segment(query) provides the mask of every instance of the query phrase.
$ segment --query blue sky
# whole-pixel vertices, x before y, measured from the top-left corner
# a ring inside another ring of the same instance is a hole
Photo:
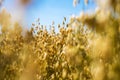
[[[33,23],[39,18],[40,18],[40,23],[44,25],[50,25],[54,20],[55,24],[62,23],[63,18],[66,17],[67,17],[68,20],[69,18],[72,14],[79,15],[81,11],[86,11],[90,9],[93,9],[94,11],[95,5],[93,2],[93,0],[90,0],[90,1],[87,7],[86,5],[85,7],[84,0],[80,0],[80,2],[75,8],[73,5],[73,0],[33,0],[33,2],[25,7],[23,8],[25,8],[24,11],[25,11],[24,14],[24,19],[23,17],[24,25],[25,23],[28,27],[29,26]],[[6,0],[3,5],[6,9],[7,7],[8,13],[9,11],[12,15],[14,11],[14,14],[19,14],[19,13],[15,13],[14,10],[14,8],[18,8],[16,6],[18,5],[13,1],[15,0]],[[19,7],[17,10],[17,12],[19,11]],[[18,16],[20,15],[16,15]]]

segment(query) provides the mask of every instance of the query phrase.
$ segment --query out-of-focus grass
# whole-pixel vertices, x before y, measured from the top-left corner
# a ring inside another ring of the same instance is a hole
[[[20,24],[16,22],[17,23],[11,24],[11,16],[4,10],[3,9],[0,13],[0,23],[1,27],[0,40],[0,80],[119,80],[120,78],[120,57],[120,18],[118,15],[116,19],[116,14],[120,14],[118,9],[117,6],[119,6],[119,0],[115,0],[114,4],[109,4],[113,7],[115,14],[112,14],[108,11],[110,10],[104,10],[104,8],[103,7],[94,14],[91,16],[84,14],[81,16],[72,17],[69,22],[70,23],[66,23],[66,18],[64,18],[63,23],[58,25],[59,31],[58,33],[55,32],[55,28],[54,24],[52,24],[49,32],[45,27],[45,26],[39,24],[39,20],[38,20],[37,24],[32,24],[32,28],[23,33],[23,29]],[[103,14],[106,13],[106,15]]]

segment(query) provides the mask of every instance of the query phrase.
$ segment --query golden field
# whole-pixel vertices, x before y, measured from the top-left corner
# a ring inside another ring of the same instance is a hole
[[[86,13],[82,13],[78,16],[72,17],[71,18],[67,24],[66,19],[64,16],[63,24],[59,24],[56,27],[53,22],[53,24],[49,26],[50,30],[46,30],[46,26],[40,24],[40,20],[38,19],[36,24],[32,24],[32,26],[30,30],[28,30],[24,31],[24,28],[17,22],[12,23],[11,20],[11,15],[5,10],[1,10],[0,15],[0,80],[120,80],[120,7],[120,0],[107,0],[106,5],[101,5],[99,1],[100,0],[96,0],[96,2],[100,7],[100,9],[97,9],[95,13],[91,15],[90,15]],[[59,31],[60,32],[55,32],[55,28],[57,28],[58,26]],[[113,13],[109,9],[111,6]]]

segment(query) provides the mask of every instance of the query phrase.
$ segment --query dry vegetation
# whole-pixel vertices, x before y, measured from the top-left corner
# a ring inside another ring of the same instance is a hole
[[[120,6],[120,0],[107,0],[110,1],[107,8],[107,11],[105,7],[104,7],[99,4],[100,9],[96,11],[96,13],[92,15],[87,14],[83,14],[79,16],[72,17],[69,22],[70,23],[66,23],[66,18],[64,18],[63,23],[64,24],[58,24],[59,33],[58,31],[56,34],[54,23],[50,26],[50,31],[47,30],[45,26],[41,25],[39,19],[37,20],[37,24],[32,24],[32,28],[23,33],[23,29],[19,23],[11,23],[11,16],[4,10],[3,9],[0,13],[0,28],[1,26],[0,35],[0,80],[120,80],[120,25],[120,9],[117,7]],[[87,5],[87,0],[85,0],[85,1]],[[108,9],[110,7],[112,9]]]

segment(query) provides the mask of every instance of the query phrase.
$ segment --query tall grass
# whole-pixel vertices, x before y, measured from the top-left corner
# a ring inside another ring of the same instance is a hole
[[[120,3],[120,1],[118,0],[109,0],[109,1],[113,2],[108,5],[112,7],[112,11],[107,7],[108,11],[99,4],[100,9],[96,11],[96,13],[92,15],[86,14],[85,14],[78,16],[72,17],[68,23],[66,23],[66,18],[64,18],[63,23],[56,26],[53,23],[50,27],[50,31],[47,30],[45,26],[39,24],[39,19],[36,24],[32,24],[32,25],[31,29],[24,32],[22,27],[19,23],[19,22],[12,23],[11,20],[11,15],[4,10],[3,9],[0,13],[0,23],[1,27],[0,40],[0,80],[119,80],[120,78],[120,23],[120,19],[119,15],[120,15],[118,7]],[[55,29],[57,26],[59,30],[56,34]]]

